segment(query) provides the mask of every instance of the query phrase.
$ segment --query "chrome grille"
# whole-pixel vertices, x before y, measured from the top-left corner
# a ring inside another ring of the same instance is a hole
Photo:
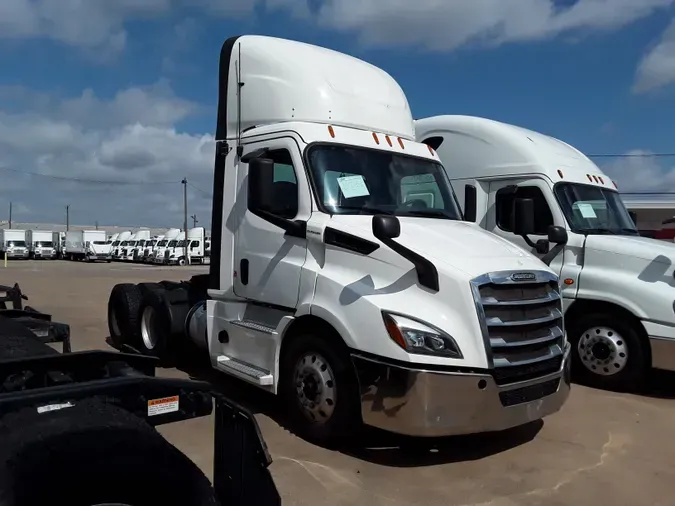
[[[495,381],[501,385],[533,379],[551,374],[560,370],[565,345],[562,304],[557,277],[547,272],[536,271],[527,273],[501,272],[487,274],[472,281],[472,287],[489,361]]]

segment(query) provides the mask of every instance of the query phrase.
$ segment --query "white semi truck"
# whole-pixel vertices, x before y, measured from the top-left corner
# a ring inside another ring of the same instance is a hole
[[[180,229],[175,228],[167,230],[164,239],[158,242],[158,244],[151,259],[152,262],[156,264],[163,264],[168,263],[168,258],[166,255],[167,251],[171,250],[178,244],[180,237],[184,232]]]
[[[183,239],[177,242],[173,248],[168,248],[165,252],[165,263],[172,265],[178,265],[182,266],[192,264],[203,264],[205,256],[204,250],[205,246],[205,229],[202,227],[196,227],[188,230],[188,240]]]
[[[132,235],[132,231],[123,231],[118,235],[117,239],[113,241],[111,251],[112,255],[112,259],[119,261],[122,247],[122,243],[127,243],[129,239]]]
[[[55,259],[57,255],[57,251],[53,240],[54,236],[54,232],[50,231],[36,230],[26,230],[26,241],[29,251],[29,257],[36,259]]]
[[[159,242],[164,239],[164,235],[156,235],[146,242],[141,255],[140,261],[145,263],[150,262],[154,252]]]
[[[151,237],[150,230],[146,229],[142,229],[136,232],[136,242],[135,246],[131,250],[131,258],[126,259],[136,262],[142,261],[143,255],[145,248],[146,243],[149,242]]]
[[[572,346],[573,370],[580,378],[597,387],[612,389],[633,389],[641,385],[651,367],[675,371],[675,317],[672,292],[675,262],[675,245],[640,236],[612,180],[581,152],[563,141],[532,131],[484,118],[461,116],[438,116],[415,121],[417,139],[437,151],[456,190],[462,197],[465,217],[485,229],[537,254],[560,276],[567,333]],[[533,223],[528,232],[516,220],[516,208],[526,201],[534,208]]]
[[[18,229],[0,229],[0,259],[8,258],[9,259],[29,259],[29,249],[26,240],[26,231]]]
[[[393,78],[380,69],[355,58],[320,47],[264,36],[243,36],[226,40],[221,53],[210,273],[183,283],[115,285],[109,302],[109,324],[112,340],[168,360],[186,334],[209,355],[213,368],[283,397],[298,431],[318,442],[350,437],[361,423],[413,436],[451,435],[499,430],[527,423],[557,412],[569,396],[569,364],[557,275],[535,256],[472,223],[464,222],[445,171],[434,151],[415,141],[412,115],[405,94]],[[407,197],[418,185],[432,185],[437,198],[430,209]],[[519,217],[532,209],[520,206]]]
[[[64,257],[70,260],[80,260],[93,261],[100,260],[108,262],[112,261],[112,245],[107,243],[106,236],[106,232],[102,230],[82,230],[78,231],[67,231]]]

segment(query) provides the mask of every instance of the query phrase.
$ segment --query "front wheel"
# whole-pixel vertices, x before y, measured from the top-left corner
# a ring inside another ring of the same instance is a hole
[[[284,351],[282,360],[281,393],[293,423],[299,433],[310,441],[325,445],[339,444],[348,437],[352,438],[360,425],[358,387],[355,375],[348,353],[339,346],[333,344],[321,337],[304,334],[293,339]]]
[[[607,390],[628,391],[639,389],[645,381],[648,368],[648,346],[641,336],[640,331],[635,324],[616,314],[597,313],[584,316],[570,324],[569,335],[573,350],[573,372],[577,377],[590,386]]]

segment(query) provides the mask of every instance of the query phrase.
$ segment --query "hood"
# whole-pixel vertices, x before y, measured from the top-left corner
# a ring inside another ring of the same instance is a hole
[[[671,264],[675,259],[675,243],[643,237],[634,236],[590,235],[586,239],[585,246],[587,251],[590,250],[600,253],[609,253],[647,261],[648,262],[661,262]]]
[[[432,261],[439,269],[443,265],[462,271],[473,277],[489,272],[504,270],[550,270],[547,266],[529,252],[494,234],[487,232],[474,223],[442,219],[403,217],[399,217],[401,228],[401,234],[396,241]],[[362,215],[334,215],[327,225],[364,238],[377,241],[372,235],[372,216]]]
[[[613,301],[619,303],[641,318],[668,323],[675,326],[675,317],[673,313],[673,288],[675,288],[675,244],[668,242],[642,237],[624,236],[591,235],[586,238],[584,258],[584,266],[579,287],[579,296]]]

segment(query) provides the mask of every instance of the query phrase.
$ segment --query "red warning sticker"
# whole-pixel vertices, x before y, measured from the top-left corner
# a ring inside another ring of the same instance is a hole
[[[179,409],[179,396],[173,396],[157,399],[153,399],[148,401],[148,416],[154,416],[173,412],[177,412]]]

